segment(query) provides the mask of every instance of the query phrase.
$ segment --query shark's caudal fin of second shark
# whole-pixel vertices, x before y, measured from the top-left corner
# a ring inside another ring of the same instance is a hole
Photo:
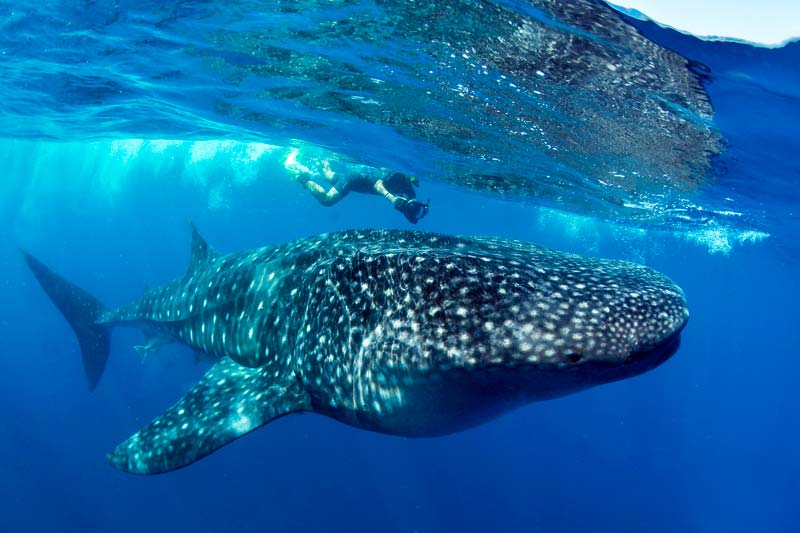
[[[96,387],[105,367],[110,347],[110,327],[95,324],[96,319],[106,308],[95,297],[61,277],[25,251],[21,251],[26,262],[44,290],[74,330],[80,346],[84,369],[91,391]]]

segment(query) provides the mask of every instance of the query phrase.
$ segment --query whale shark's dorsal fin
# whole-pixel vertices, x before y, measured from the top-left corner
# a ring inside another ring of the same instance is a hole
[[[216,257],[216,252],[210,247],[206,241],[200,234],[195,225],[190,220],[191,240],[190,261],[188,271],[190,274],[198,269],[203,265],[212,260]]]
[[[107,457],[113,466],[124,471],[140,474],[162,473],[185,466],[209,454],[228,443],[274,419],[293,412],[310,410],[310,400],[300,381],[292,374],[276,377],[274,367],[247,368],[237,364],[227,357],[222,357],[181,400],[152,422],[118,446]]]

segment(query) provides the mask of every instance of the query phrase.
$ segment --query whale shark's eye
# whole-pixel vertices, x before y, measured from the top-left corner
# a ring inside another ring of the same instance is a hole
[[[567,358],[570,363],[576,364],[580,362],[581,362],[582,358],[583,358],[581,354],[576,352],[572,352],[572,353],[567,354]]]
[[[363,332],[361,328],[356,327],[352,329],[350,333],[351,341],[356,344],[361,344],[361,343],[363,339]]]

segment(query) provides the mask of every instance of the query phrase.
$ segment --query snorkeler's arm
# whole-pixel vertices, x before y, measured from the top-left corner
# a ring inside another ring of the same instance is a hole
[[[373,186],[374,191],[378,194],[385,197],[388,201],[389,200],[393,205],[397,203],[398,197],[394,195],[386,189],[382,179],[378,179]]]

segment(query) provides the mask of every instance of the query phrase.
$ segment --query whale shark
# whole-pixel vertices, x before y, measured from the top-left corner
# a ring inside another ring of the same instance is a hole
[[[354,230],[328,234],[224,256],[211,248],[192,225],[190,264],[185,276],[159,287],[148,289],[138,301],[112,310],[26,252],[22,254],[40,284],[76,332],[89,387],[97,386],[109,355],[111,329],[117,326],[136,327],[173,342],[180,342],[216,361],[196,385],[174,405],[108,453],[108,461],[119,470],[140,474],[156,474],[184,467],[277,418],[296,412],[316,412],[361,429],[409,437],[441,436],[470,428],[531,402],[550,399],[640,374],[661,364],[676,352],[688,315],[684,294],[674,282],[648,267],[621,261],[582,257],[516,241],[482,237],[461,237],[412,231]]]

